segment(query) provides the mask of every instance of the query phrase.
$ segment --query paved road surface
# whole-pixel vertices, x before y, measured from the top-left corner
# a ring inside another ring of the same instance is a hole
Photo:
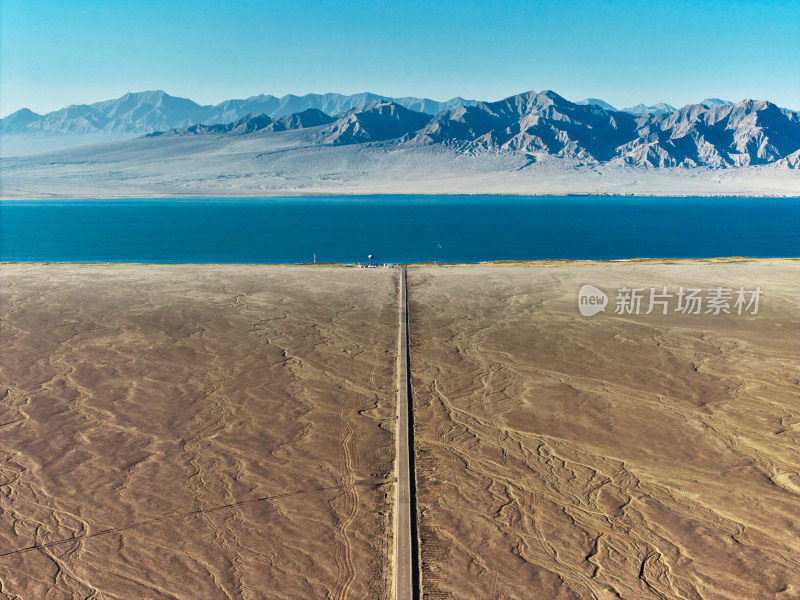
[[[397,490],[395,516],[395,600],[414,600],[414,564],[416,554],[415,528],[412,528],[412,518],[416,518],[412,496],[410,465],[409,418],[408,349],[407,302],[407,270],[403,266],[401,274],[399,345],[398,350],[398,398],[397,447],[396,462]]]

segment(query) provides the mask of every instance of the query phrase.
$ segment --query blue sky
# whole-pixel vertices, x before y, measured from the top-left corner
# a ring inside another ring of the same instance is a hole
[[[424,96],[442,100],[456,95],[493,101],[521,91],[551,89],[571,100],[598,96],[618,107],[663,101],[679,106],[711,96],[737,100],[747,97],[768,99],[788,108],[800,109],[800,1],[783,1],[548,1],[502,2],[462,0],[385,2],[380,0],[335,2],[297,0],[267,2],[151,1],[3,0],[0,10],[0,116],[25,106],[41,113],[73,103],[87,103],[117,97],[128,91],[159,89],[206,104],[263,93],[356,92],[368,91],[393,96]]]

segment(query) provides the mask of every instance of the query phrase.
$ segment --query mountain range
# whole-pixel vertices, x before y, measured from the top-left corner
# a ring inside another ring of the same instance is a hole
[[[160,90],[124,94],[120,98],[89,104],[73,105],[41,115],[26,108],[21,109],[0,120],[0,130],[3,134],[48,133],[73,135],[80,134],[104,134],[128,137],[198,124],[227,124],[252,114],[264,114],[274,119],[312,109],[316,109],[332,117],[377,101],[387,101],[417,112],[434,115],[444,110],[452,110],[460,107],[478,105],[479,101],[457,97],[441,102],[425,98],[409,97],[395,98],[369,93],[346,95],[336,93],[276,96],[258,95],[245,99],[226,100],[215,105],[200,105],[189,99],[172,96]],[[620,110],[636,115],[673,113],[678,110],[665,102],[649,106],[642,104]],[[600,99],[590,98],[575,103],[581,105],[592,105],[615,112],[616,108]],[[711,98],[700,103],[710,107],[733,104],[732,102]]]
[[[731,167],[772,164],[790,168],[800,168],[800,113],[780,108],[768,101],[750,100],[734,103],[719,101],[690,105],[667,112],[633,114],[602,108],[594,103],[572,103],[552,91],[521,93],[497,102],[482,102],[441,111],[434,115],[412,110],[392,101],[375,100],[334,117],[313,109],[275,120],[266,115],[251,115],[224,125],[195,125],[152,134],[172,136],[215,134],[248,134],[310,128],[309,141],[321,145],[341,145],[382,142],[405,147],[440,144],[461,152],[503,152],[524,153],[532,158],[547,155],[593,163],[664,167]]]
[[[233,122],[250,114],[265,114],[273,119],[313,109],[335,116],[374,101],[389,101],[418,112],[432,114],[459,106],[477,104],[477,100],[468,100],[457,97],[444,102],[414,97],[391,98],[370,93],[347,95],[332,93],[327,94],[287,95],[279,98],[271,95],[259,95],[244,99],[227,100],[215,105],[200,105],[188,99],[172,96],[162,91],[147,91],[126,94],[119,98],[91,104],[73,105],[41,115],[25,108],[15,112],[0,120],[0,130],[4,134],[32,133],[85,134],[103,133],[108,134],[141,135],[155,131],[200,124],[220,124]]]
[[[110,140],[98,136],[114,134],[127,137],[144,134],[152,137],[268,135],[291,130],[305,130],[306,143],[323,147],[375,143],[404,147],[441,145],[460,153],[494,152],[523,154],[533,160],[543,156],[567,158],[590,164],[607,163],[623,165],[666,167],[738,167],[758,164],[800,169],[800,114],[763,100],[746,100],[736,103],[713,98],[677,109],[664,103],[651,106],[641,105],[620,111],[595,97],[574,103],[551,91],[521,93],[492,103],[454,98],[446,102],[417,98],[389,98],[367,93],[348,96],[337,94],[274,97],[265,95],[205,106],[158,91],[129,94],[107,102],[69,107],[40,116],[24,108],[2,120],[3,142],[44,132],[46,143],[59,133],[61,138],[86,136],[90,143]]]
[[[574,103],[584,105],[594,105],[607,110],[618,110],[636,115],[651,114],[670,114],[679,110],[672,105],[665,103],[658,103],[654,105],[646,105],[641,103],[634,106],[621,109],[617,109],[608,103],[600,99],[594,98],[589,98]],[[707,98],[698,103],[711,108],[713,107],[736,104],[731,101],[722,100],[718,98]]]

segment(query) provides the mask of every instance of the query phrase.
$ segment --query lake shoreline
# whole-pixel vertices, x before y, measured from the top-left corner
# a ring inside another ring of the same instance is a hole
[[[141,194],[104,194],[33,196],[0,195],[0,202],[23,201],[119,200],[128,199],[146,200],[169,199],[266,199],[285,198],[354,197],[409,197],[432,196],[454,198],[463,197],[467,198],[484,197],[578,198],[589,197],[618,198],[690,198],[695,197],[707,199],[720,198],[760,198],[779,199],[800,198],[796,193],[765,193],[757,195],[747,192],[715,193],[695,192],[697,193],[661,192],[655,194],[651,192],[632,193],[586,192],[554,193],[538,192],[434,192],[426,193],[404,192],[356,192],[316,191],[312,192],[298,191],[283,191],[275,190],[255,195],[251,192],[241,192],[224,194],[191,192],[185,194],[175,193]]]
[[[752,263],[779,264],[800,262],[800,256],[780,257],[760,257],[732,256],[726,257],[675,258],[653,258],[641,257],[625,259],[599,260],[575,260],[569,259],[557,260],[499,260],[475,262],[438,262],[434,261],[403,264],[407,267],[469,268],[474,267],[595,267],[629,265],[707,265]],[[24,261],[0,261],[0,268],[29,267],[149,267],[229,267],[233,268],[290,267],[319,269],[334,268],[360,268],[358,263],[319,262],[315,263],[212,263],[142,262],[92,262]],[[401,262],[375,267],[392,269],[401,266]]]

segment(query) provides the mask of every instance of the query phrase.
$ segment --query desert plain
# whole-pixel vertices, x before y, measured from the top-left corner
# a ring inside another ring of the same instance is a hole
[[[314,266],[118,265],[5,265],[0,270],[0,598],[18,600],[61,599],[392,598],[392,562],[399,270]],[[408,267],[411,384],[422,599],[598,599],[743,600],[800,598],[800,260],[714,260]],[[758,314],[685,314],[671,305],[667,313],[616,314],[613,293],[620,288],[762,288]],[[586,318],[578,312],[577,291],[588,283],[609,293],[607,310]]]
[[[2,342],[0,442],[0,597],[30,600],[81,598],[157,599],[290,598],[387,598],[390,585],[391,503],[395,405],[394,363],[397,331],[396,282],[389,271],[287,267],[141,266],[8,266],[2,266]]]
[[[423,588],[426,598],[753,600],[800,598],[800,273],[799,262],[682,261],[674,264],[635,262],[539,267],[493,266],[445,269],[419,268],[409,273],[410,365],[414,401]],[[616,292],[625,287],[677,294],[680,288],[762,289],[758,314],[705,314],[683,314],[673,296],[666,316],[660,304],[648,316],[649,303],[643,301],[640,314],[616,314]],[[589,283],[609,294],[607,310],[586,318],[578,313],[578,290]]]

